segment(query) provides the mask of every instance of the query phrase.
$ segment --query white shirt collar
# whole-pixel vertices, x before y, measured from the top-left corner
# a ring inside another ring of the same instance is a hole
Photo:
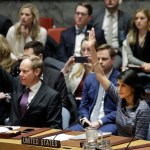
[[[109,78],[113,70],[113,67],[106,75],[106,76],[109,80]]]
[[[81,30],[85,30],[85,32],[87,28],[87,24],[86,26],[81,29]],[[76,25],[75,24],[75,29],[78,30],[80,30],[78,26]]]
[[[37,93],[37,92],[39,89],[42,83],[40,79],[37,83],[30,87],[30,89],[32,92]]]
[[[118,10],[116,11],[112,14],[107,10],[109,9],[105,9],[105,15],[108,17],[111,15],[115,16],[113,17],[117,19],[118,17]]]

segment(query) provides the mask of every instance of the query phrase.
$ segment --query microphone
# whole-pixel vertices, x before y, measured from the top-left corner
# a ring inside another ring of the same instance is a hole
[[[138,130],[137,131],[132,139],[131,140],[128,144],[126,148],[124,149],[127,150],[130,145],[134,139],[135,137],[135,135],[139,134],[138,133],[141,129],[145,123],[142,123]],[[140,116],[140,115],[139,114],[139,116]],[[138,119],[137,120],[138,122]]]
[[[56,137],[60,134],[61,134],[67,129],[71,127],[75,124],[79,122],[80,120],[84,118],[84,116],[81,116],[80,118],[76,120],[67,127],[60,132],[54,136],[53,140],[55,140]]]

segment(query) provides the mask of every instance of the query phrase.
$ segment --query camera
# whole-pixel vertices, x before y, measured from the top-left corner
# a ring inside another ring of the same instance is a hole
[[[75,62],[78,63],[88,63],[88,57],[84,56],[75,56]]]

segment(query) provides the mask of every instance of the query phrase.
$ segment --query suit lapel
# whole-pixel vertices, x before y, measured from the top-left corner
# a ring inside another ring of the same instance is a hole
[[[21,113],[20,104],[20,100],[22,96],[25,91],[25,86],[22,86],[21,83],[18,87],[17,92],[14,93],[14,98],[15,96],[14,101],[14,105],[16,110],[14,111],[16,111],[19,118],[21,118]]]
[[[92,81],[96,81],[94,82],[93,83],[93,90],[94,102],[96,102],[98,94],[99,88],[99,83],[97,79],[96,79],[96,76],[94,76],[95,79]]]
[[[49,83],[50,70],[48,69],[47,68],[45,65],[43,75],[43,80],[45,83]]]
[[[99,14],[99,18],[101,18],[101,19],[99,23],[100,26],[98,27],[102,29],[104,18],[105,13],[105,9],[103,9]]]
[[[72,27],[69,37],[70,43],[70,45],[72,45],[71,51],[69,56],[75,55],[74,54],[75,45],[76,35],[76,31],[75,27],[76,26]]]
[[[121,11],[119,9],[118,14],[118,33],[119,35],[119,31],[122,30],[123,30],[123,19],[122,21],[123,17]]]

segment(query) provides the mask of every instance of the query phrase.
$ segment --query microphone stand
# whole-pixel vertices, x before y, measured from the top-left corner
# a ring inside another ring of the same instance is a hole
[[[126,148],[124,149],[127,150],[133,140],[134,140],[135,136],[134,136],[128,144]],[[138,129],[135,135],[139,132],[142,127],[143,127],[144,123],[142,124],[141,125],[139,129]]]

